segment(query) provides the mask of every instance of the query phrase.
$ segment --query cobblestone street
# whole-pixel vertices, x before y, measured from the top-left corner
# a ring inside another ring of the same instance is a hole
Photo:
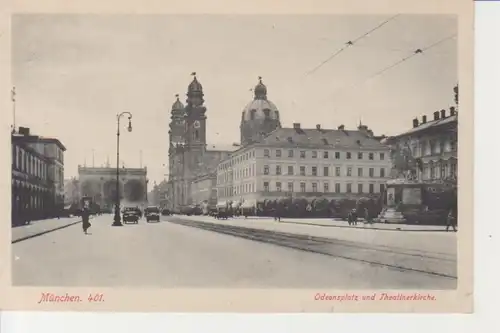
[[[163,287],[296,288],[312,288],[316,287],[360,289],[371,288],[412,288],[443,289],[456,288],[456,278],[368,263],[374,257],[396,261],[404,251],[414,257],[409,263],[419,263],[415,249],[420,246],[420,252],[436,258],[429,265],[444,265],[452,276],[455,263],[455,233],[402,232],[305,226],[267,221],[253,221],[235,220],[219,223],[232,224],[259,225],[260,230],[275,229],[299,236],[308,233],[314,233],[322,237],[335,237],[336,244],[329,251],[354,251],[358,259],[353,260],[301,249],[291,244],[264,242],[178,224],[183,221],[214,222],[214,219],[195,217],[188,219],[176,217],[170,217],[158,223],[147,223],[142,219],[138,225],[126,225],[122,227],[111,227],[112,215],[102,215],[92,221],[91,235],[85,236],[78,224],[13,244],[12,252],[13,266],[13,284],[17,286],[111,286],[134,287]],[[368,243],[388,246],[384,251],[365,248]],[[398,253],[391,253],[391,247],[401,247]],[[352,250],[357,243],[358,250]],[[441,244],[433,247],[428,244]],[[292,239],[287,242],[299,242]],[[361,254],[365,260],[359,260]]]

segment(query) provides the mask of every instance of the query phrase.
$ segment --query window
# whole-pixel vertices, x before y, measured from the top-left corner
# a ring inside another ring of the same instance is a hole
[[[369,193],[372,194],[374,193],[374,184],[369,184]]]
[[[340,152],[335,152],[335,159],[340,159]]]
[[[347,170],[347,176],[350,177],[352,176],[352,167],[348,167]]]
[[[264,190],[265,192],[269,192],[269,182],[264,182],[263,186],[264,184]]]
[[[289,158],[293,158],[294,156],[294,151],[292,150],[288,150],[288,156]]]
[[[374,168],[369,168],[369,177],[374,177]]]
[[[440,168],[440,178],[443,179],[446,177],[446,173],[445,164],[443,163],[441,163]]]
[[[300,185],[300,191],[302,192],[306,192],[306,184],[305,182],[301,182]]]
[[[276,166],[276,175],[281,175],[281,166],[277,165],[279,166]]]
[[[288,186],[288,192],[292,192],[290,193],[294,192],[294,183],[292,182],[288,182],[287,188]]]
[[[300,174],[301,176],[305,176],[306,174],[305,166],[300,166]]]
[[[335,170],[335,175],[338,177],[342,176],[341,175],[341,169],[340,167],[336,167]]]
[[[358,184],[358,193],[363,193],[363,184]]]
[[[275,154],[276,152],[276,157],[281,157],[282,155],[282,151],[280,150],[276,150]]]
[[[323,189],[324,193],[328,193],[329,191],[329,183],[325,182],[323,185]]]
[[[431,140],[431,154],[439,154],[439,146],[437,141],[435,140]]]
[[[382,168],[380,170],[380,177],[383,178],[385,177],[385,170],[386,169]]]
[[[312,183],[312,191],[314,192],[318,192],[318,184],[316,183]]]
[[[312,151],[312,158],[317,158],[317,151]]]
[[[361,152],[360,151],[357,155],[359,160],[363,159],[363,153]]]
[[[305,158],[306,156],[306,152],[304,151],[300,151],[300,158]]]
[[[457,166],[456,161],[455,163],[451,163],[450,166],[450,176],[452,177],[456,177],[457,175]]]
[[[340,187],[340,183],[335,183],[335,191],[336,193],[340,193],[341,191]]]
[[[430,167],[430,179],[434,179],[435,177],[435,167],[436,166],[432,165]]]
[[[351,159],[351,152],[347,152],[346,155],[346,159]]]
[[[329,176],[329,167],[324,167],[324,170],[323,175],[325,176]]]
[[[384,160],[385,158],[385,154],[384,153],[380,153],[380,160]]]
[[[294,173],[294,167],[292,166],[288,166],[288,175],[293,175]]]
[[[363,177],[363,168],[358,168],[358,177]]]
[[[450,151],[454,152],[455,151],[457,150],[457,142],[455,138],[451,138],[450,141]]]
[[[269,149],[264,149],[264,157],[270,157],[270,153]]]
[[[374,160],[374,154],[373,153],[369,153],[369,160]]]
[[[318,167],[314,166],[312,168],[312,176],[317,176],[317,168]]]
[[[351,183],[347,183],[346,186],[346,191],[347,193],[351,193],[352,191],[352,185]]]
[[[266,165],[264,167],[264,175],[269,175],[269,167],[270,166]]]
[[[281,192],[282,190],[282,183],[280,182],[276,182],[276,190],[277,192]]]
[[[323,154],[323,158],[328,159],[329,157],[329,152],[328,151],[324,151]]]
[[[21,169],[22,161],[22,150],[17,147],[16,146],[17,152],[17,163],[16,165],[17,169]]]
[[[380,184],[380,193],[383,193],[385,190],[385,184]]]

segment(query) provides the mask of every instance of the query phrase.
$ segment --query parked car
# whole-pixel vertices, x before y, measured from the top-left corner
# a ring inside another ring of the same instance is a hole
[[[160,222],[160,211],[158,207],[154,206],[150,206],[145,209],[144,213],[147,222],[154,221]]]
[[[172,215],[172,212],[168,209],[164,208],[166,209],[163,209],[161,213],[163,216],[167,216]]]
[[[123,222],[127,223],[130,222],[137,224],[141,215],[142,215],[141,211],[136,207],[125,207],[123,211]]]

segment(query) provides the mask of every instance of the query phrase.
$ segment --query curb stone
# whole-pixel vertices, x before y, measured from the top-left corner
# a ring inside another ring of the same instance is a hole
[[[21,237],[11,241],[11,244],[13,244],[26,240],[43,235],[52,232],[66,228],[82,222],[83,221],[80,220],[73,222],[58,227],[45,230],[31,234],[30,235]]]

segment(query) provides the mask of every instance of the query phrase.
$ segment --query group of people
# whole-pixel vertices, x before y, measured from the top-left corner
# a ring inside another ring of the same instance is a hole
[[[348,212],[347,220],[349,225],[357,225],[358,219],[358,211],[355,209],[353,209]],[[364,208],[363,210],[364,220],[365,218],[365,223],[373,223],[373,221],[371,217],[367,208]]]

